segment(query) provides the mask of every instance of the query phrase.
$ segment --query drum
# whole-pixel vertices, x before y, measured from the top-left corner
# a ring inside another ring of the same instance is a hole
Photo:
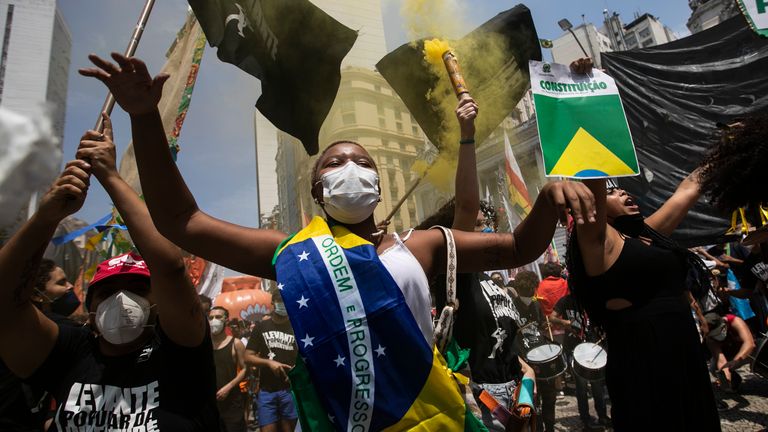
[[[751,372],[759,375],[764,378],[768,379],[768,338],[765,338],[758,342],[756,350],[754,352],[753,360],[751,364]]]
[[[549,342],[535,347],[529,350],[525,355],[525,360],[535,372],[537,380],[551,380],[561,375],[566,371],[567,367],[562,348],[559,344]]]
[[[586,380],[591,381],[601,380],[605,378],[605,369],[607,362],[607,353],[600,345],[592,343],[585,342],[577,345],[574,349],[573,354],[572,367],[574,374]]]

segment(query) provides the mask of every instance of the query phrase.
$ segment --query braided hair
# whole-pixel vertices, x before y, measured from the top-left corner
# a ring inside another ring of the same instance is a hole
[[[660,233],[645,223],[638,237],[649,238],[654,246],[673,252],[687,266],[686,290],[690,291],[696,299],[702,299],[711,288],[710,272],[699,256],[678,244],[670,238]],[[566,264],[569,276],[568,281],[570,291],[580,304],[587,308],[592,305],[586,299],[590,284],[589,277],[586,272],[580,249],[578,245],[577,231],[575,226],[571,231],[566,248]],[[591,320],[600,326],[605,320],[605,311],[601,308],[589,308],[588,312]],[[627,234],[622,232],[623,236]]]

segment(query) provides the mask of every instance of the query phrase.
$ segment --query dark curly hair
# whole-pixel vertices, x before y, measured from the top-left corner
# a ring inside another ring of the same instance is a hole
[[[704,159],[700,180],[702,189],[717,208],[726,211],[732,211],[745,206],[755,207],[761,203],[768,203],[768,188],[764,187],[766,175],[765,171],[768,166],[768,114],[764,113],[735,121],[735,125],[722,128],[719,142],[710,148]]]
[[[516,274],[514,279],[511,284],[514,289],[522,296],[527,297],[532,297],[539,283],[539,278],[534,272],[525,270],[526,271],[521,271]]]
[[[418,230],[424,230],[436,225],[447,227],[451,227],[453,224],[455,209],[455,197],[452,197],[450,200],[434,213],[428,217],[414,228]],[[491,204],[484,200],[480,200],[480,210],[486,219],[492,221],[494,230],[497,230],[497,215],[495,210]]]
[[[49,259],[43,258],[40,263],[35,279],[34,284],[34,288],[41,292],[45,292],[46,285],[51,279],[51,273],[57,266],[55,262]]]

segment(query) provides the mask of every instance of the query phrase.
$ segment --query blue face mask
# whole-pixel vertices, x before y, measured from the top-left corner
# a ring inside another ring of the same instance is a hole
[[[51,307],[51,311],[55,313],[67,317],[77,310],[81,303],[74,291],[70,290],[66,292],[66,293],[52,301],[43,293],[39,291],[40,295],[49,300]]]
[[[492,233],[494,232],[492,228],[485,226],[487,227],[483,228],[482,232],[485,233]]]

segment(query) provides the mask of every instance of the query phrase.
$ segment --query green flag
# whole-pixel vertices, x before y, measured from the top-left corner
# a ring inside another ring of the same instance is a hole
[[[569,67],[564,65],[530,61],[529,65],[532,89],[537,116],[537,122],[546,175],[576,178],[596,178],[637,175],[639,171],[634,146],[617,87],[612,79],[596,68],[588,75],[571,74]]]
[[[188,0],[211,46],[218,47],[217,55],[223,61],[233,64],[260,80],[262,93],[256,104],[260,112],[278,128],[300,140],[310,155],[317,154],[319,130],[333,103],[340,83],[340,63],[357,39],[357,32],[346,27],[306,0]],[[228,95],[221,95],[223,102]]]
[[[768,0],[736,0],[742,13],[746,19],[750,27],[759,35],[764,37],[768,37]]]

